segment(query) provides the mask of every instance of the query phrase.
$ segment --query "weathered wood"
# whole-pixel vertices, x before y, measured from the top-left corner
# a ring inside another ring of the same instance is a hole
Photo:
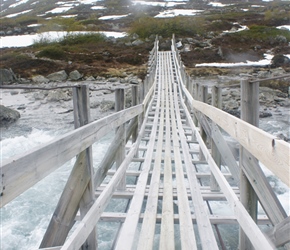
[[[165,124],[167,125],[165,128],[165,141],[164,164],[164,177],[163,184],[164,188],[163,192],[162,211],[162,222],[161,227],[160,238],[159,249],[166,249],[170,250],[175,248],[174,245],[174,238],[173,209],[172,183],[172,176],[171,153],[171,140],[170,125],[169,127],[170,121],[170,110],[166,107],[165,113]],[[165,84],[165,105],[169,108],[169,96],[173,93],[169,93],[168,86],[170,83],[167,72],[163,72],[165,79],[164,78]],[[166,52],[163,52],[164,57]]]
[[[191,214],[189,201],[187,196],[187,192],[185,183],[184,174],[181,155],[180,150],[180,144],[179,140],[183,140],[186,141],[180,118],[181,117],[179,109],[176,85],[172,83],[175,83],[173,78],[169,87],[169,92],[174,94],[174,98],[170,94],[170,105],[169,109],[171,112],[172,136],[173,143],[174,157],[174,161],[176,174],[177,194],[178,205],[179,221],[180,231],[181,249],[197,249],[196,241],[194,231],[193,225],[191,219]],[[185,146],[181,141],[183,154],[186,154],[183,147]],[[185,159],[185,164],[192,164],[189,158],[187,162]],[[172,63],[171,61],[170,66],[173,67]],[[207,238],[208,242],[211,239]],[[172,89],[172,84],[173,86],[173,92]],[[198,216],[198,213],[195,214]],[[203,202],[202,197],[201,200]],[[196,199],[193,200],[196,201]]]
[[[115,159],[116,153],[119,147],[121,142],[121,138],[123,135],[121,130],[118,130],[113,139],[106,153],[101,162],[97,168],[95,172],[94,178],[94,182],[95,188],[99,186],[105,178],[109,169],[111,168],[115,161]],[[126,141],[127,143],[129,139],[137,125],[137,121],[134,117],[130,122],[126,130]]]
[[[289,159],[290,145],[286,142],[271,135],[262,130],[223,111],[204,103],[197,101],[192,98],[187,90],[183,89],[186,95],[190,98],[192,107],[203,113],[212,120],[229,134],[235,139],[239,141],[241,145],[249,151],[270,170],[288,186],[290,187],[290,178]]]
[[[273,229],[271,231],[267,233],[268,236],[274,243],[276,247],[282,246],[285,244],[290,242],[289,231],[290,233],[290,216],[288,216],[288,217],[279,223],[275,225]]]
[[[234,215],[209,215],[209,217],[211,224],[216,224],[223,225],[221,224],[233,225],[237,225],[238,223]],[[121,223],[124,222],[124,221],[126,217],[126,213],[122,213],[104,212],[101,217],[99,221],[106,222],[117,222]],[[266,216],[260,215],[262,216],[259,216],[258,224],[261,225],[266,225],[270,222],[269,221]],[[162,214],[156,214],[155,217],[155,222],[158,224],[162,223],[161,222]],[[179,218],[179,214],[175,214],[174,217],[174,224],[179,224],[180,222]],[[194,224],[196,224],[196,216],[192,213],[190,222]],[[144,218],[144,213],[141,213],[140,216],[139,223],[143,224]]]
[[[116,162],[116,166],[117,170],[118,168],[122,163],[125,158],[125,145],[126,143],[125,124],[123,124],[116,130],[119,130],[120,137],[120,141],[118,149],[116,153],[115,164]],[[123,88],[119,88],[115,90],[115,111],[117,112],[123,110],[125,107],[125,91]],[[126,186],[126,176],[124,175],[120,181],[119,184],[118,189],[123,190],[125,190]]]
[[[213,122],[210,123],[202,113],[199,113],[198,118],[199,116],[199,121],[202,125],[205,130],[206,133],[211,136],[212,139],[217,147],[218,152],[219,151],[224,162],[229,169],[233,177],[238,184],[239,182],[239,167],[235,158],[232,152],[224,138],[218,126]]]
[[[129,152],[124,160],[102,193],[94,203],[84,218],[79,223],[75,230],[69,238],[65,243],[61,249],[64,250],[79,249],[93,229],[95,225],[101,216],[102,213],[109,202],[121,179],[120,178],[124,175],[127,168],[134,156],[136,152],[141,141],[141,138],[145,130],[145,123],[143,123],[139,135],[135,144],[133,144]],[[148,115],[148,110],[145,114]],[[152,103],[150,101],[149,107]],[[117,113],[122,113],[121,111]]]
[[[153,171],[151,179],[147,202],[144,214],[144,219],[142,224],[137,250],[149,250],[153,248],[153,244],[155,232],[156,216],[157,212],[158,200],[158,195],[160,178],[161,166],[162,151],[164,128],[164,91],[161,92],[160,109],[161,109],[160,114],[160,122],[158,138],[156,154]],[[164,88],[164,82],[158,82],[159,91]],[[150,230],[147,229],[150,228]]]
[[[89,85],[82,85],[79,87],[73,89],[73,96],[74,114],[74,118],[75,128],[78,128],[87,124],[91,122],[90,112],[89,89]],[[87,163],[86,167],[88,172],[89,172],[90,178],[85,191],[81,198],[79,206],[81,217],[82,219],[92,204],[94,200],[94,171],[93,166],[92,147],[90,146],[85,150],[86,158],[87,158],[86,163]],[[95,228],[85,243],[82,247],[82,249],[93,250],[97,248],[97,244],[96,233],[97,229]],[[67,186],[72,186],[76,183],[71,183]],[[74,188],[80,188],[82,187],[74,186]]]
[[[139,176],[137,184],[135,190],[134,195],[130,203],[130,206],[127,212],[127,216],[123,224],[119,233],[117,241],[115,244],[115,250],[120,249],[118,250],[125,249],[132,249],[133,244],[137,226],[139,221],[139,217],[141,212],[145,192],[150,169],[153,156],[154,145],[157,132],[157,126],[159,115],[159,110],[157,110],[155,114],[154,121],[154,125],[151,132],[150,136],[150,140],[148,145],[148,149],[145,156],[145,160],[142,167],[142,171]],[[157,107],[159,107],[160,101],[159,99],[157,102]]]
[[[221,172],[216,165],[199,133],[196,133],[197,139],[202,148],[203,152],[205,156],[208,161],[210,168],[216,179],[221,189],[226,196],[228,201],[236,216],[239,223],[242,227],[251,241],[254,246],[258,249],[274,249],[257,226],[253,221],[241,203],[238,198],[234,193],[228,182],[226,181]],[[185,108],[185,104],[181,98],[181,103],[185,111],[186,115],[189,120],[189,124],[194,131],[196,128],[192,120],[190,120],[190,113]],[[206,107],[210,106],[200,102],[195,101],[192,99],[191,101],[193,106],[199,109],[202,107]],[[188,92],[182,84],[178,86],[182,87],[179,92],[184,91],[186,95],[190,97]],[[210,113],[203,109],[201,110],[206,114]],[[214,108],[212,109],[216,111],[218,109]]]
[[[94,191],[92,178],[93,174],[92,159],[92,155],[91,148],[89,147],[78,155],[78,158],[71,173],[54,213],[40,246],[41,247],[49,247],[58,246],[63,244],[74,222],[75,215],[80,207],[81,216],[84,216],[93,202],[94,198]],[[89,123],[90,122],[89,103],[89,97],[88,86],[84,85],[73,90],[74,103],[74,109],[75,127],[77,128]],[[88,239],[85,245],[85,249],[96,249],[97,246],[96,241],[96,232],[94,230]]]
[[[220,109],[222,108],[222,95],[221,88],[217,87],[218,86],[213,86],[211,90],[212,94],[212,106],[216,107]],[[213,158],[215,161],[218,167],[221,169],[221,154],[219,150],[217,145],[212,137],[211,138],[211,151]],[[214,191],[219,191],[220,189],[213,175],[212,174],[210,180],[211,190]]]
[[[248,80],[241,80],[241,119],[255,126],[259,127],[259,83],[249,84]],[[258,201],[257,196],[247,177],[244,172],[245,165],[247,162],[243,159],[247,157],[245,154],[249,155],[249,158],[254,158],[251,154],[241,147],[240,150],[240,189],[241,193],[240,195],[240,199],[242,203],[255,222],[257,221],[258,205]],[[239,250],[250,250],[254,248],[251,243],[241,228],[240,227],[239,240]],[[258,162],[254,159],[252,164],[256,164],[258,169]],[[249,178],[255,178],[254,176]]]
[[[208,212],[206,205],[203,200],[194,168],[191,161],[191,156],[189,152],[189,149],[186,142],[186,138],[184,134],[184,129],[183,131],[181,120],[177,118],[177,124],[178,124],[180,140],[187,173],[190,190],[197,222],[198,228],[201,244],[203,249],[218,249],[218,247],[212,227],[209,219]],[[180,116],[179,106],[178,102],[176,86],[174,85],[175,104],[174,109],[177,113],[177,116],[181,117]],[[181,102],[185,112],[189,114],[189,112],[186,108],[185,102],[181,98],[180,102]],[[192,122],[189,116],[186,117]],[[179,85],[183,84],[179,82]]]
[[[132,106],[134,106],[138,105],[139,101],[138,103],[138,86],[132,86],[131,90],[132,96]],[[136,124],[134,129],[132,133],[132,142],[134,143],[136,141],[138,134],[138,117],[134,118]],[[137,158],[139,156],[137,155],[136,155]],[[136,153],[138,154],[138,152]]]
[[[286,212],[280,203],[276,195],[270,185],[269,182],[265,176],[256,159],[251,156],[248,152],[243,152],[244,156],[242,160],[244,168],[243,167],[244,172],[252,186],[258,197],[261,204],[273,225],[277,224],[284,220],[287,216]]]
[[[5,188],[2,194],[0,207],[2,207],[52,172],[58,168],[108,133],[125,122],[140,114],[143,110],[143,105],[139,105],[106,117],[79,128],[60,137],[33,149],[18,156],[12,157],[10,159],[3,161],[1,168],[2,178],[1,188]]]
[[[248,214],[244,207],[241,203],[238,198],[234,193],[232,189],[216,165],[216,164],[207,148],[199,134],[200,133],[196,133],[197,139],[209,164],[210,168],[216,179],[221,189],[224,193],[228,201],[230,206],[234,212],[239,223],[255,248],[260,249],[273,249],[273,247],[268,241],[255,223],[252,219]],[[190,122],[190,126],[195,130],[195,126],[193,122],[189,120]],[[189,112],[186,112],[188,119],[190,116]],[[187,91],[182,85],[182,91]],[[184,103],[182,102],[183,107],[185,107]],[[198,106],[200,105],[195,105]]]
[[[41,243],[40,248],[50,247],[63,245],[68,234],[74,222],[75,216],[78,210],[80,201],[90,179],[90,174],[87,170],[87,159],[85,151],[80,153],[65,187],[63,192],[58,203],[47,230]],[[72,188],[74,187],[81,187],[79,188]],[[73,187],[71,186],[73,182]]]
[[[105,178],[107,174],[107,171],[111,168],[115,161],[116,154],[118,150],[122,140],[123,136],[123,131],[118,129],[106,153],[101,162],[97,168],[95,172],[94,179],[95,188],[99,186]]]
[[[207,100],[208,90],[207,86],[201,85],[199,88],[198,96],[198,100],[202,102],[206,103]],[[205,143],[207,142],[207,136],[205,132],[205,127],[204,129],[203,124],[199,123],[199,132]],[[201,149],[200,148],[199,156],[199,160],[203,160],[205,159]]]

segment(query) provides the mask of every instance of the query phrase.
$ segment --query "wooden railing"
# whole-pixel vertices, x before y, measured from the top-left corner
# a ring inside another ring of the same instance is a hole
[[[215,166],[220,168],[222,161],[229,169],[234,179],[239,183],[241,196],[240,199],[242,203],[255,222],[257,221],[257,213],[258,199],[275,228],[268,234],[276,246],[283,245],[290,240],[285,231],[289,232],[290,228],[289,218],[283,208],[259,165],[259,161],[276,175],[276,176],[290,188],[290,144],[258,128],[259,110],[259,81],[255,81],[251,82],[246,79],[241,80],[241,119],[235,117],[221,110],[222,87],[218,86],[212,86],[212,105],[207,104],[207,95],[208,87],[200,85],[194,82],[186,72],[179,53],[176,47],[175,37],[173,35],[172,44],[172,50],[175,57],[176,64],[180,69],[180,75],[181,87],[180,91],[184,97],[185,102],[192,111],[194,119],[190,119],[191,114],[187,114],[188,118],[191,122],[191,126],[200,126],[199,144],[206,148],[205,143],[210,141],[211,149],[211,154],[215,161],[212,164],[212,172],[214,173]],[[227,198],[237,215],[239,222],[243,229],[240,234],[240,244],[239,249],[250,249],[251,244],[255,241],[256,236],[255,232],[250,233],[250,228],[245,230],[244,222],[250,223],[242,209],[238,207],[235,201],[235,197],[230,194],[226,183],[221,179],[216,182],[217,176],[213,176],[211,185],[212,191],[221,188],[223,192],[228,194]],[[236,160],[223,137],[221,131],[226,132],[240,144],[239,164]],[[248,237],[252,238],[251,243],[245,236],[243,230],[246,232]],[[286,243],[285,247],[290,250],[290,245]]]

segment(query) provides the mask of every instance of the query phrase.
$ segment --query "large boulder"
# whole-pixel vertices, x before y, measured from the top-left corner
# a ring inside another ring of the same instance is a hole
[[[53,73],[48,75],[47,77],[50,81],[59,82],[66,81],[68,77],[67,72],[66,74],[65,70],[61,70],[61,71]]]
[[[16,79],[15,75],[11,69],[10,70],[1,68],[0,71],[0,84],[5,84],[14,82]]]
[[[20,113],[17,111],[6,107],[2,105],[0,105],[0,127],[6,127],[15,122],[20,118]]]
[[[290,66],[290,60],[287,56],[280,54],[275,55],[272,59],[271,64],[272,69],[273,68],[275,68],[283,66]]]

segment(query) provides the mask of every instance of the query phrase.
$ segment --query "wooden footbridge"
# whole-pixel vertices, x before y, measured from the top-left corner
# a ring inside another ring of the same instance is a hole
[[[96,121],[90,122],[88,95],[88,86],[73,87],[74,99],[75,130],[26,153],[3,162],[1,169],[1,207],[9,202],[69,160],[76,156],[75,163],[40,246],[40,249],[97,249],[97,222],[119,222],[116,235],[112,235],[112,249],[163,249],[202,249],[207,250],[222,249],[258,249],[262,250],[275,249],[280,246],[289,249],[290,218],[283,209],[261,169],[259,162],[264,165],[289,187],[289,144],[257,128],[259,83],[241,80],[241,120],[221,110],[222,87],[215,86],[211,88],[212,105],[207,104],[208,87],[194,83],[186,73],[175,45],[175,41],[173,36],[171,51],[158,51],[158,39],[150,53],[148,75],[141,86],[132,86],[132,108],[124,109],[124,89],[116,89],[116,113]],[[101,163],[97,167],[92,160],[92,144],[113,131],[116,135]],[[236,247],[227,248],[227,233],[221,232],[220,227],[225,224],[238,225],[240,229],[236,237]],[[109,211],[108,204],[113,199],[126,200],[125,211]],[[225,137],[234,139],[240,144],[238,160],[228,145]],[[219,214],[215,210],[214,201],[223,204],[226,214]],[[258,215],[257,211],[258,201],[266,215]],[[260,225],[268,225],[268,230],[262,230]]]

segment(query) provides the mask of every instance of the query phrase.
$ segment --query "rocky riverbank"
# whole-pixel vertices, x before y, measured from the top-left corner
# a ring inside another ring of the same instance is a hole
[[[73,120],[72,113],[73,113],[72,92],[71,88],[48,90],[21,89],[21,86],[49,88],[64,86],[72,86],[78,84],[84,84],[89,85],[90,91],[90,106],[93,121],[114,112],[114,93],[115,89],[121,87],[126,89],[126,107],[131,107],[131,85],[139,85],[143,84],[142,80],[136,76],[132,75],[128,75],[121,78],[117,77],[107,78],[103,77],[93,78],[83,78],[72,80],[74,76],[82,77],[79,72],[75,71],[68,74],[65,72],[56,72],[47,77],[39,75],[31,80],[27,80],[25,84],[21,84],[19,89],[1,89],[1,103],[10,108],[17,111],[23,119],[33,119],[33,116],[47,115],[52,116],[58,116],[62,119],[68,117],[66,122],[72,124]],[[240,116],[240,89],[239,84],[241,79],[245,77],[253,79],[262,74],[260,73],[250,75],[245,72],[238,74],[230,74],[222,76],[212,76],[194,77],[194,82],[211,86],[218,85],[223,87],[222,95],[223,103],[222,109],[227,112],[238,117]],[[289,111],[290,106],[288,93],[261,85],[259,98],[260,100],[260,118],[271,117],[274,113],[285,112]],[[7,113],[1,113],[1,126],[5,127],[9,126],[19,118],[13,112],[7,119]],[[281,73],[284,69],[278,69],[272,73]],[[209,104],[211,101],[211,93],[209,90],[208,99]],[[288,141],[287,135],[283,135],[282,138]],[[15,86],[14,84],[9,86]]]

